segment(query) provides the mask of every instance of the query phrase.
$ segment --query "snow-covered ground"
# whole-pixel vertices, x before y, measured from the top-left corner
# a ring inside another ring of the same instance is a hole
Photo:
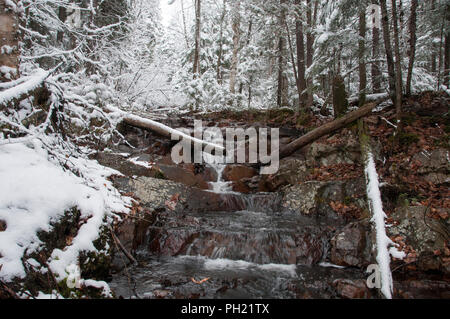
[[[99,237],[99,230],[106,217],[116,212],[127,212],[131,203],[129,198],[122,198],[118,192],[106,178],[111,175],[120,173],[99,165],[96,161],[89,160],[81,156],[66,156],[69,166],[77,167],[80,177],[56,163],[54,157],[45,150],[41,141],[37,139],[30,139],[27,143],[0,144],[0,220],[4,220],[7,226],[6,230],[0,233],[0,278],[7,281],[17,278],[22,278],[26,275],[22,260],[25,253],[30,253],[38,249],[42,243],[37,236],[38,231],[51,231],[50,222],[58,220],[69,209],[76,207],[81,211],[81,218],[86,219],[86,223],[80,227],[78,233],[69,245],[62,250],[54,249],[47,263],[59,281],[66,278],[68,274],[66,269],[69,265],[76,264],[80,251],[96,251],[92,242]],[[38,269],[42,266],[36,261],[31,259],[24,261]],[[41,271],[46,272],[42,267]]]

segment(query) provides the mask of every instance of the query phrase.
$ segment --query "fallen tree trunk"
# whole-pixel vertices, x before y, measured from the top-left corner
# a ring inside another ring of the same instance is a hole
[[[323,136],[334,132],[363,117],[364,117],[371,113],[373,109],[377,106],[382,102],[388,99],[386,97],[374,102],[368,103],[362,107],[339,118],[331,122],[319,127],[295,140],[280,150],[280,158],[286,157],[292,154],[299,149],[313,142]]]
[[[225,150],[224,146],[205,141],[194,137],[179,130],[177,130],[158,122],[129,113],[123,111],[113,107],[109,106],[107,108],[110,112],[118,113],[120,117],[122,122],[131,126],[143,129],[152,131],[162,136],[165,136],[170,138],[177,137],[185,141],[189,141],[195,145],[208,146],[213,149],[218,150]]]

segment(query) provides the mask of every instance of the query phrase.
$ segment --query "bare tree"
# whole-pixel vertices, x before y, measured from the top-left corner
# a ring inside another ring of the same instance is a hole
[[[399,130],[401,127],[402,102],[402,89],[403,85],[402,80],[402,70],[401,66],[402,62],[401,59],[399,38],[398,17],[396,4],[396,0],[392,0],[392,11],[394,30],[394,41],[395,61],[395,65],[396,69],[395,78],[396,83],[395,88],[395,103],[398,128]]]
[[[382,75],[380,67],[380,63],[378,62],[379,56],[380,35],[380,31],[378,27],[375,23],[375,21],[371,24],[373,25],[372,30],[372,57],[375,62],[371,64],[371,75],[372,81],[373,93],[381,93],[381,79]],[[373,0],[372,3],[377,5],[378,1],[377,0]],[[374,17],[375,20],[375,14]]]
[[[411,95],[411,91],[412,75],[415,57],[416,47],[416,39],[417,41],[416,30],[417,11],[418,1],[416,0],[411,0],[411,11],[409,25],[409,29],[410,37],[409,42],[410,46],[409,51],[409,60],[407,80],[406,89],[406,95]]]
[[[298,71],[297,75],[298,83],[298,90],[300,107],[305,107],[306,99],[305,92],[306,88],[305,67],[305,53],[304,36],[303,29],[302,12],[300,6],[302,4],[301,0],[296,0],[295,4],[298,6],[296,12],[297,16],[296,21],[296,39],[297,61]]]
[[[195,17],[196,21],[195,26],[195,48],[194,55],[193,68],[194,78],[197,77],[200,72],[200,64],[199,60],[200,56],[199,52],[200,48],[200,39],[201,17],[201,0],[195,0]]]
[[[389,20],[386,2],[386,0],[380,0],[380,4],[382,17],[382,24],[384,43],[385,48],[387,65],[388,69],[389,83],[389,89],[391,98],[394,104],[395,103],[396,95],[396,79],[395,68],[392,50],[390,36]]]
[[[233,41],[233,52],[231,68],[230,77],[230,93],[235,94],[236,90],[235,89],[237,72],[238,60],[238,55],[240,44],[240,0],[233,0],[232,15],[232,19]]]
[[[216,73],[217,73],[216,77],[219,84],[223,83],[222,82],[222,65],[223,45],[223,26],[226,14],[226,0],[223,0],[223,9],[220,22],[219,41],[219,50],[217,58],[217,69]]]
[[[286,0],[280,0],[279,26],[278,54],[278,80],[277,103],[278,107],[287,105],[288,93],[288,81],[285,72],[286,66],[285,56],[286,52],[286,41],[283,32],[284,27],[285,23],[285,6]]]
[[[360,81],[359,92],[359,105],[361,106],[365,104],[365,100],[367,85],[367,75],[365,55],[365,48],[366,26],[366,6],[363,0],[360,4],[359,13],[359,50],[358,54],[359,62],[359,77]]]

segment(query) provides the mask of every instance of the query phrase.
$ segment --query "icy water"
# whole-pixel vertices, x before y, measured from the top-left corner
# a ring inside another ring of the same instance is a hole
[[[145,241],[137,251],[138,265],[133,266],[116,275],[110,285],[118,297],[132,298],[334,298],[333,280],[337,279],[352,278],[363,278],[364,274],[357,270],[336,268],[324,262],[329,250],[330,231],[329,224],[316,219],[281,210],[281,197],[275,193],[266,193],[246,195],[232,192],[229,183],[223,181],[222,176],[225,165],[220,164],[222,159],[210,154],[209,165],[217,171],[218,180],[212,183],[212,191],[220,194],[225,207],[243,207],[243,210],[222,212],[213,211],[205,212],[188,211],[181,215],[166,211],[158,217],[158,221],[147,230]]]

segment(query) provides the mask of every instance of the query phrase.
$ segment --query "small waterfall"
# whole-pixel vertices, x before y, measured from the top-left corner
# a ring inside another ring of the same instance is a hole
[[[231,189],[231,183],[223,180],[223,173],[226,167],[224,154],[211,154],[203,151],[203,157],[206,162],[208,166],[214,169],[217,174],[217,182],[209,182],[212,187],[212,191],[216,193],[233,193]],[[209,142],[221,145],[223,144],[223,138],[219,127],[216,132],[210,131],[205,131],[204,139]]]

